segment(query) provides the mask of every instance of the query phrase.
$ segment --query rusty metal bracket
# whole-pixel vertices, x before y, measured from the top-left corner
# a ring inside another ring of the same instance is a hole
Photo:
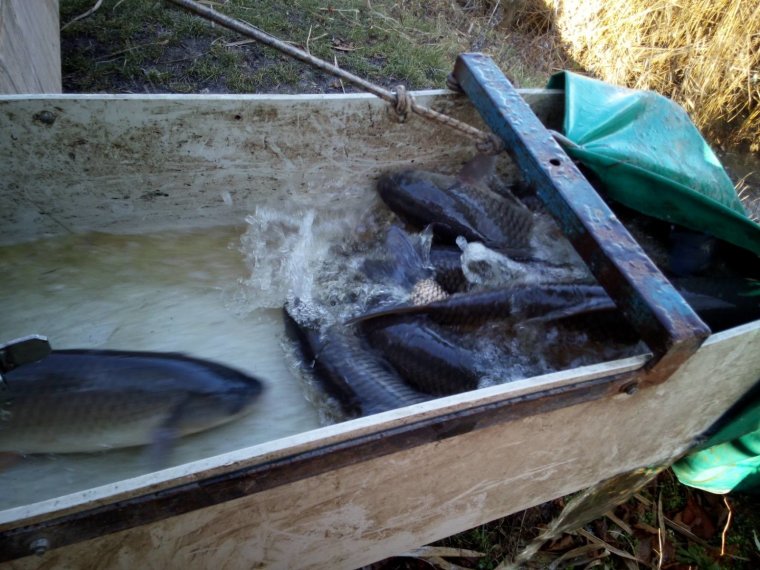
[[[490,57],[476,53],[459,55],[453,75],[489,127],[504,141],[507,151],[520,170],[526,181],[537,193],[594,275],[655,355],[647,364],[643,376],[639,374],[641,384],[656,384],[665,381],[695,352],[710,333],[709,329],[648,257],[494,63]]]

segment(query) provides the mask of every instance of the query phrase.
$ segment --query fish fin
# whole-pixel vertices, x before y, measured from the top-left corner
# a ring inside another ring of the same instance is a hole
[[[368,258],[363,260],[361,267],[361,272],[374,282],[382,282],[389,278],[388,277],[393,275],[395,270],[391,261],[384,259],[372,259]]]
[[[396,306],[384,307],[371,310],[367,312],[351,318],[345,321],[345,325],[351,325],[358,324],[381,317],[414,314],[418,314],[426,312],[426,305],[394,305]]]
[[[432,233],[426,231],[417,236],[411,236],[398,226],[391,226],[388,230],[383,251],[383,257],[379,259],[365,259],[362,264],[362,272],[370,279],[377,282],[390,282],[410,290],[417,282],[432,277],[433,269],[429,262],[429,247]]]
[[[457,177],[462,183],[469,184],[474,184],[483,181],[488,181],[494,175],[495,169],[495,155],[487,155],[479,153],[465,163],[457,175]]]
[[[155,470],[159,470],[165,468],[168,464],[171,453],[174,445],[181,435],[179,424],[181,420],[186,413],[190,397],[188,396],[177,403],[177,404],[164,421],[153,431],[150,444],[148,450],[149,464]]]
[[[147,457],[148,463],[153,470],[160,470],[167,467],[172,450],[175,443],[179,437],[179,430],[168,422],[166,422],[154,430],[151,437],[151,442],[147,449]],[[173,419],[175,414],[171,414]]]
[[[432,277],[432,270],[426,266],[424,247],[421,243],[413,243],[411,238],[404,230],[397,226],[391,226],[388,231],[385,247],[387,252],[391,257],[393,268],[392,276],[395,282],[408,288],[413,287],[418,281]]]

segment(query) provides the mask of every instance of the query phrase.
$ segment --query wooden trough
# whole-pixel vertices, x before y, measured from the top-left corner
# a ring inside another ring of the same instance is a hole
[[[664,381],[648,382],[647,355],[520,380],[325,427],[137,477],[0,512],[0,558],[9,568],[107,567],[356,568],[569,493],[639,467],[670,463],[757,381],[760,364],[760,320],[711,336]],[[401,125],[383,102],[367,94],[277,96],[73,95],[1,96],[0,244],[7,245],[78,232],[131,233],[240,224],[257,206],[282,207],[295,200],[315,205],[326,190],[358,188],[356,199],[371,199],[375,176],[384,171],[410,166],[434,170],[461,163],[473,153],[471,144],[446,130],[415,118]],[[477,125],[480,121],[468,99],[445,92],[417,92],[418,101]],[[520,93],[544,124],[557,128],[563,110],[561,93],[525,89]],[[320,207],[339,207],[339,199]]]

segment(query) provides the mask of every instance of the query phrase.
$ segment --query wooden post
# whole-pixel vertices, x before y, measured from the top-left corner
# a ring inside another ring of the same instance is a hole
[[[60,52],[59,13],[59,0],[1,0],[0,5],[0,93],[12,94],[21,93],[60,93],[62,89]]]

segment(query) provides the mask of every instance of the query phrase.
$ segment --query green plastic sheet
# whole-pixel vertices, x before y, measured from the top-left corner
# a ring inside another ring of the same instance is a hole
[[[652,92],[627,89],[566,71],[555,75],[549,81],[548,88],[565,90],[564,135],[575,145],[566,147],[566,152],[596,174],[610,198],[645,214],[695,230],[707,233],[760,255],[760,226],[749,218],[728,176],[716,156],[682,108],[667,98]]]
[[[738,409],[732,409],[728,414],[728,423],[704,444],[705,449],[690,454],[673,465],[673,470],[680,481],[684,484],[711,492],[721,494],[733,491],[760,491],[760,396],[756,395],[741,403]]]

